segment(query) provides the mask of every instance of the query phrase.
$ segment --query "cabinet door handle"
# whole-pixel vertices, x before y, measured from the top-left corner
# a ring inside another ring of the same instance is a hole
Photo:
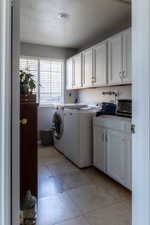
[[[105,138],[105,142],[108,142],[108,138],[106,133]]]
[[[24,118],[20,120],[20,124],[22,125],[26,125],[28,123],[28,119],[26,118]]]

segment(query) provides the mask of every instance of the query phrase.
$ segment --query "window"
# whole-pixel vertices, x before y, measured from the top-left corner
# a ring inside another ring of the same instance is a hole
[[[64,81],[63,83],[64,78],[63,73],[63,61],[52,60],[46,59],[35,59],[27,57],[21,57],[20,62],[20,70],[28,71],[32,74],[34,75],[34,79],[37,87],[35,91],[37,95],[37,102],[42,105],[45,105],[53,103],[61,103],[63,102],[64,92],[63,87]]]
[[[21,58],[20,61],[20,70],[27,71],[34,75],[33,79],[35,80],[36,84],[36,90],[33,92],[38,93],[38,61],[37,59],[33,59]]]

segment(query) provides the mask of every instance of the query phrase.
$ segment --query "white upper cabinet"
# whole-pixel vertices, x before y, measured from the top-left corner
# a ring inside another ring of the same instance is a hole
[[[107,85],[107,43],[106,41],[101,43],[100,43],[97,45],[93,47],[93,51],[94,67],[94,72],[93,85],[96,86]]]
[[[73,57],[73,88],[81,88],[82,86],[82,54],[80,53],[76,55]]]
[[[73,87],[73,62],[72,58],[71,58],[67,60],[66,71],[66,89],[72,89]]]
[[[129,83],[127,82],[131,83],[132,79],[132,33],[131,29],[129,29],[123,32],[123,83]]]
[[[108,40],[108,58],[109,66],[108,70],[109,72],[109,84],[118,84],[122,83],[122,50],[122,34],[119,34],[114,36]]]
[[[92,86],[93,74],[93,52],[92,48],[86,50],[82,53],[83,57],[83,63],[82,67],[83,71],[83,87],[90,87]]]
[[[67,89],[74,89],[95,87],[116,85],[129,84],[132,82],[132,36],[132,32],[130,28],[118,34],[113,36],[107,40],[100,43],[90,48],[85,50],[81,53],[77,54],[67,61]]]
[[[129,29],[116,35],[112,37],[108,40],[108,50],[108,56],[109,68],[108,66],[109,74],[109,85],[118,84],[122,84],[131,83],[132,79],[131,80],[132,72],[132,52],[131,29]]]

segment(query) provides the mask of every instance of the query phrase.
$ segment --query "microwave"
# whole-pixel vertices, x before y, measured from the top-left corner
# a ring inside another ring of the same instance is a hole
[[[123,100],[118,100],[117,111],[117,115],[121,116],[132,117],[132,100],[128,99],[121,99]]]

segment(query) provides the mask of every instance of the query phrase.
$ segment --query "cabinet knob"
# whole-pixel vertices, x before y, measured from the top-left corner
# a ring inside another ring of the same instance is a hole
[[[24,118],[20,120],[20,124],[22,125],[26,125],[28,123],[28,119],[26,118]]]

